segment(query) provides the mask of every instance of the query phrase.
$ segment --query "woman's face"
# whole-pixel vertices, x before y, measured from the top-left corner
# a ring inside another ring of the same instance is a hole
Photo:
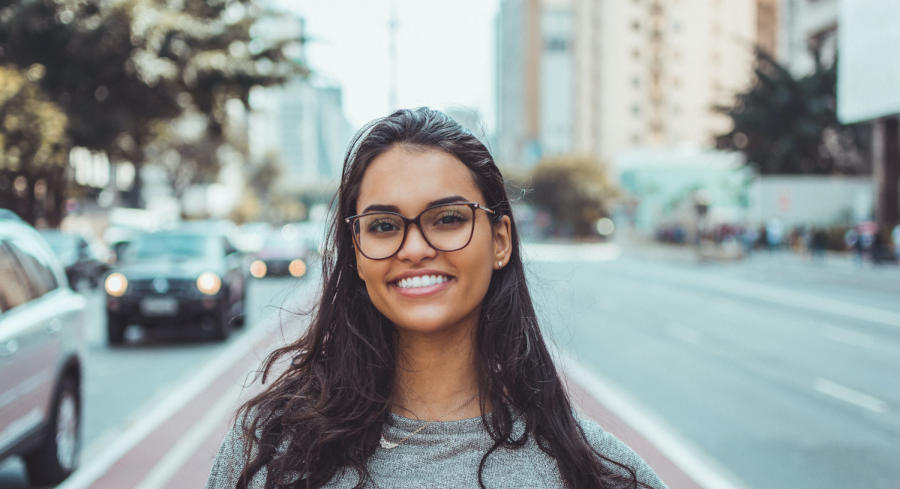
[[[498,261],[506,265],[510,251],[510,219],[505,215],[500,223],[493,224],[487,211],[475,210],[472,240],[464,248],[451,252],[438,251],[430,246],[423,237],[419,227],[410,223],[404,243],[394,256],[383,260],[372,260],[355,250],[359,277],[364,281],[371,301],[401,331],[428,333],[446,332],[452,329],[476,327],[481,305],[494,271],[499,268]],[[460,201],[475,202],[487,207],[484,197],[475,183],[469,169],[453,155],[435,148],[395,145],[373,160],[365,171],[357,200],[356,214],[361,214],[375,208],[378,210],[392,210],[412,219],[436,201],[461,196]],[[427,283],[424,279],[406,280],[416,276],[436,276],[440,278]],[[425,286],[413,286],[421,280]]]

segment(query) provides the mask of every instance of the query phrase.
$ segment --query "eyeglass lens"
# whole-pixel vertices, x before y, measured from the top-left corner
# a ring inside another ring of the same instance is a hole
[[[441,251],[454,251],[465,247],[469,242],[474,226],[474,209],[467,205],[442,205],[426,209],[419,217],[420,229],[429,245]],[[363,254],[372,259],[386,258],[396,253],[403,244],[406,223],[402,216],[392,213],[377,213],[360,216],[354,228],[360,250]]]

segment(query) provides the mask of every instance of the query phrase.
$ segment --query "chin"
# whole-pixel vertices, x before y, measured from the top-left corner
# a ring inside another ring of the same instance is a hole
[[[423,314],[409,314],[410,310],[391,321],[398,330],[425,334],[436,333],[453,329],[466,323],[465,318],[455,315],[441,314],[437,314],[433,311],[429,312],[423,311]]]

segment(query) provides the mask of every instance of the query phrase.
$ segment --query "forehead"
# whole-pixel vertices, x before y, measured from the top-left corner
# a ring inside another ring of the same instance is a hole
[[[398,207],[401,213],[409,215],[417,213],[426,207],[428,203],[441,198],[458,195],[475,202],[484,203],[483,196],[478,188],[468,167],[457,158],[449,153],[435,148],[394,145],[371,162],[364,173],[357,202],[357,214],[370,205],[392,205]]]

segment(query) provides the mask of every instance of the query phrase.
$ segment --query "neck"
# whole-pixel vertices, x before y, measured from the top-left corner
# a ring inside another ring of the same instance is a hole
[[[399,415],[427,421],[448,421],[481,416],[478,398],[478,377],[475,360],[474,339],[474,328],[461,328],[455,331],[432,334],[413,333],[397,330],[398,351],[395,381],[393,411]]]

